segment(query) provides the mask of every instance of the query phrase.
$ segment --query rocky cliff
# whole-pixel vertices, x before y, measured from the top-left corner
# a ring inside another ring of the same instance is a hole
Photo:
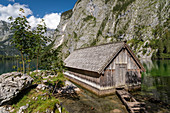
[[[17,52],[17,50],[15,48],[11,46],[11,44],[10,40],[13,34],[13,33],[10,29],[10,24],[4,21],[0,20],[0,55],[4,55],[11,56],[15,55]]]
[[[169,0],[78,0],[75,5],[73,9],[65,12],[61,16],[61,20],[59,25],[56,31],[56,35],[57,39],[56,42],[55,47],[57,47],[63,43],[63,49],[64,57],[67,57],[68,54],[74,50],[80,48],[90,46],[116,41],[123,40],[127,40],[129,44],[138,56],[142,58],[150,58],[154,52],[158,51],[159,47],[154,47],[159,44],[158,42],[164,38],[168,39],[170,44],[169,30],[170,26],[169,21],[170,13],[169,4],[170,4]],[[167,50],[169,51],[170,46],[166,46]]]

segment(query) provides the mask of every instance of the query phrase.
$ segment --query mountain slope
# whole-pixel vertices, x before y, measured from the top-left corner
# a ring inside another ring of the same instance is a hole
[[[61,20],[57,30],[56,36],[57,36],[56,46],[63,44],[63,49],[64,57],[68,56],[69,53],[76,49],[84,47],[96,45],[109,42],[121,40],[127,40],[129,44],[138,56],[142,58],[149,58],[159,50],[159,48],[154,46],[159,45],[161,39],[164,47],[165,46],[162,52],[165,51],[170,53],[170,47],[164,43],[168,43],[170,46],[169,31],[170,26],[169,21],[169,17],[170,12],[169,5],[169,0],[78,0],[73,9],[63,13],[61,16]]]
[[[19,54],[18,50],[14,47],[12,46],[10,41],[13,35],[14,31],[11,31],[10,28],[10,23],[8,23],[4,21],[0,20],[0,55],[9,56],[13,56]],[[45,36],[51,37],[52,40],[54,36],[54,31],[55,33],[54,29],[47,29],[47,33],[45,33]]]
[[[0,19],[0,55],[11,56],[15,56],[13,55],[17,54],[18,51],[13,47],[12,48],[11,44],[10,40],[13,34],[13,33],[10,29],[10,24],[4,21],[1,21]]]

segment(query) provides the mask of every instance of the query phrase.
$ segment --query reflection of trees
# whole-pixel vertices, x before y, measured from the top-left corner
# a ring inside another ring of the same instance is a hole
[[[170,76],[170,60],[154,60],[148,59],[145,59],[141,60],[141,62],[145,68],[146,69],[146,73],[143,74],[146,76]]]
[[[144,92],[148,97],[148,95],[157,100],[161,100],[167,103],[170,103],[170,97],[167,96],[170,95],[170,77],[162,77],[144,76],[143,80],[142,81],[143,86],[142,87],[142,92]]]
[[[15,71],[17,70],[12,67],[17,65],[17,61],[15,60],[0,60],[0,75],[4,73],[11,72],[11,71]],[[31,67],[35,67],[36,62],[34,61],[32,62],[31,63]],[[26,64],[26,66],[27,66],[27,65]]]
[[[170,97],[167,96],[170,95],[170,64],[170,60],[153,60],[144,59],[146,60],[142,60],[141,62],[144,66],[146,70],[146,74],[145,72],[142,81],[142,93],[143,91],[145,95],[150,96],[157,100],[161,100],[167,103],[170,103]]]
[[[151,70],[154,65],[153,64],[152,60],[150,59],[142,59],[141,62],[145,68],[147,70]]]
[[[13,66],[17,64],[16,63],[14,60],[3,60],[1,61],[0,62],[0,76],[2,73],[6,73],[9,72],[14,71]]]

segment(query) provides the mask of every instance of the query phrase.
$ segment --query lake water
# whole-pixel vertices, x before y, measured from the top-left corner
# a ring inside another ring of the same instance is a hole
[[[130,92],[139,102],[144,102],[146,103],[145,107],[148,112],[149,113],[159,113],[157,112],[164,113],[169,113],[170,109],[170,64],[170,60],[153,60],[155,61],[149,60],[142,60],[141,62],[144,66],[146,70],[147,71],[142,74],[142,82],[141,91]],[[119,99],[116,95],[113,95],[105,97],[98,97],[84,89],[83,89],[81,93],[79,95],[78,99],[73,98],[61,98],[60,101],[62,101],[63,106],[70,112],[79,113],[83,111],[83,112],[94,113],[109,113],[113,110],[115,109],[119,109],[122,113],[127,113],[126,109],[122,106],[122,104]]]
[[[15,60],[0,60],[0,75],[4,73],[15,71],[17,71],[17,69],[15,68],[13,68],[17,66],[17,61]],[[35,62],[31,62],[31,68],[32,70],[35,69],[35,64],[36,66]],[[19,66],[21,66],[20,63]],[[25,66],[28,67],[28,65]]]
[[[133,94],[138,101],[142,101],[147,97],[152,98],[168,104],[168,106],[170,105],[170,60],[142,60],[141,62],[144,66],[146,70],[146,72],[142,74],[142,82],[141,91],[138,91]],[[61,99],[63,105],[68,111],[72,112],[76,112],[78,113],[82,111],[85,112],[91,112],[96,113],[109,112],[110,110],[117,109],[121,110],[121,112],[125,112],[126,113],[126,109],[125,108],[117,97],[116,95],[109,96],[101,98],[98,97],[85,90],[83,90],[81,94],[78,97],[78,99],[73,98],[69,99]],[[156,113],[160,111],[166,112],[169,111],[170,107],[169,107],[162,106],[158,103],[152,102],[151,103],[149,99],[146,101],[144,101],[146,104],[146,109],[150,112]],[[16,65],[16,61],[13,61],[10,60],[6,61],[0,61],[0,74],[13,71],[17,69],[15,69],[11,68],[15,65]],[[140,96],[141,97],[143,98],[141,100]],[[32,64],[35,65],[35,64],[36,63]]]
[[[142,63],[144,66],[147,72],[143,73],[142,80],[141,94],[149,96],[148,95],[156,100],[159,100],[164,102],[170,104],[170,60],[156,60],[152,61],[147,60],[143,60]]]

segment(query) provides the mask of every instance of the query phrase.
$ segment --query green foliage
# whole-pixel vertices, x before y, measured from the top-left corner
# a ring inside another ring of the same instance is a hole
[[[56,103],[60,103],[59,102],[57,99],[53,97],[54,98],[48,99],[46,101],[42,101],[40,99],[40,102],[36,102],[40,104],[36,107],[37,108],[33,110],[36,112],[37,111],[43,112],[47,110],[46,109],[52,110],[53,111],[56,105]]]
[[[42,24],[38,24],[35,30],[33,30],[33,34],[32,34],[33,36],[31,37],[34,37],[34,44],[33,42],[34,46],[31,50],[32,50],[31,53],[32,55],[33,53],[33,58],[36,58],[37,60],[37,64],[36,68],[38,71],[39,64],[39,60],[40,54],[41,54],[43,53],[46,46],[47,42],[51,42],[50,37],[47,37],[43,35],[45,34],[47,30],[46,25],[44,21],[45,20],[42,20]]]
[[[97,36],[95,37],[100,37],[98,36],[102,35],[102,32],[104,29],[108,20],[108,16],[106,16],[106,17],[102,22],[99,30],[98,31]]]
[[[73,15],[72,9],[67,11],[66,11],[61,14],[61,17],[65,19],[66,20],[72,17],[72,13]]]
[[[148,50],[144,49],[142,54],[145,55],[147,51]]]
[[[82,20],[86,22],[90,20],[96,21],[96,18],[94,16],[90,15],[89,14],[86,18],[82,18],[84,19]]]
[[[79,4],[80,1],[81,3],[81,0],[79,0],[75,3],[78,4]]]
[[[100,40],[96,39],[93,39],[91,43],[90,42],[90,46],[94,46],[98,44],[96,43]]]
[[[55,32],[59,32],[59,31],[56,27]]]
[[[56,104],[59,104],[59,100],[54,97],[50,96],[52,95],[50,94],[46,91],[40,91],[37,93],[38,92],[34,89],[31,90],[31,91],[24,95],[23,99],[22,97],[21,99],[17,104],[13,104],[12,107],[16,110],[13,112],[16,112],[20,110],[18,109],[22,106],[26,106],[24,105],[29,104],[28,108],[25,110],[23,111],[26,113],[43,112],[46,112],[46,109],[50,109],[48,110],[59,112],[57,108],[56,109]],[[32,99],[35,98],[36,98],[37,96],[37,100]],[[45,93],[46,93],[46,95],[42,95]]]
[[[96,37],[100,37],[98,36],[102,35],[102,31],[100,30],[99,29]]]
[[[75,41],[77,42],[79,39],[76,32],[73,32]]]
[[[30,74],[29,75],[34,79],[33,84],[40,84],[43,79],[42,76],[38,76],[38,72],[33,72]]]
[[[65,84],[66,79],[63,74],[64,73],[58,72],[57,75],[57,77],[50,78],[46,84],[49,85],[49,84],[57,87],[58,88],[60,88],[66,85]]]
[[[105,4],[106,4],[111,0],[105,0]]]
[[[38,71],[39,63],[39,59],[40,53],[41,55],[44,50],[44,49],[46,46],[47,42],[51,42],[50,38],[45,36],[45,34],[47,30],[46,25],[43,19],[40,25],[39,23],[36,28],[33,30],[32,30],[26,17],[24,16],[23,15],[24,11],[21,7],[20,11],[22,12],[19,17],[15,18],[16,19],[12,22],[11,23],[12,27],[10,28],[15,31],[11,41],[12,41],[12,43],[20,52],[21,57],[22,61],[22,65],[23,73],[25,73],[25,62],[27,62],[30,66],[30,61],[35,58],[37,59],[37,63],[36,68]],[[11,20],[14,18],[10,17],[8,18]],[[28,72],[30,69],[31,68],[28,68]]]
[[[158,59],[166,58],[170,58],[169,55],[170,57],[170,33],[169,29],[167,29],[164,30],[165,27],[166,29],[167,24],[168,23],[164,23],[164,25],[162,25],[158,24],[155,29],[152,30],[152,34],[153,34],[155,38],[150,41],[151,42],[150,45],[151,48],[157,49],[159,50],[155,53],[154,54],[152,58],[160,58]]]
[[[20,51],[21,56],[23,65],[23,73],[25,73],[25,63],[24,58],[25,60],[24,56],[27,55],[28,55],[28,53],[32,46],[32,45],[28,43],[31,42],[30,33],[31,26],[29,24],[29,22],[28,22],[26,17],[24,16],[23,15],[24,11],[21,7],[20,10],[22,14],[20,14],[20,16],[16,18],[15,19],[13,22],[11,22],[12,27],[10,28],[13,30],[15,30],[14,34],[11,40],[12,43],[15,47],[16,48]],[[9,20],[12,20],[12,17],[9,17]]]
[[[113,7],[113,11],[114,13],[117,12],[126,11],[127,7],[136,0],[119,0],[117,4],[115,4],[117,5]]]
[[[61,53],[62,46],[61,46],[56,49],[57,50],[52,49],[48,51],[41,56],[41,67],[44,69],[50,70],[54,72],[54,73],[61,72],[63,71],[64,67],[64,63],[62,59],[62,51]]]

